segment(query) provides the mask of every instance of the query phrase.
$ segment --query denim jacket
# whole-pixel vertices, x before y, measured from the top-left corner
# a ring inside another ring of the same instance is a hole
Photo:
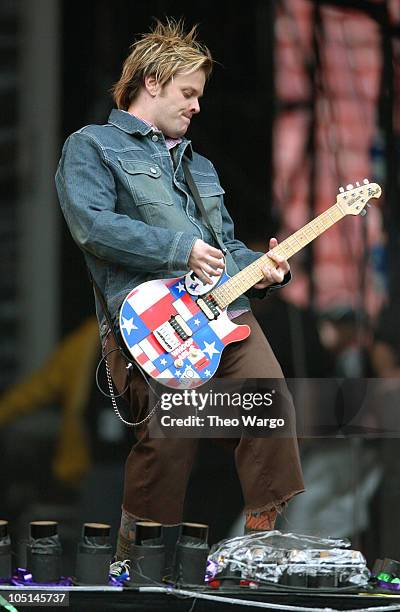
[[[113,109],[106,125],[89,125],[72,134],[65,143],[56,176],[56,185],[62,210],[74,240],[83,251],[88,266],[103,294],[111,315],[114,319],[125,297],[135,286],[152,279],[180,276],[188,272],[188,260],[195,241],[199,238],[212,245],[218,247],[196,206],[184,179],[182,164],[183,154],[188,159],[190,169],[213,227],[227,248],[226,267],[228,274],[232,275],[262,255],[249,249],[234,237],[234,227],[223,201],[224,192],[214,167],[209,160],[193,151],[190,141],[185,139],[176,147],[173,160],[161,132],[123,111]],[[241,296],[229,308],[250,308],[247,296]],[[102,332],[107,328],[98,304],[97,310]],[[268,291],[250,290],[255,295],[264,296]]]

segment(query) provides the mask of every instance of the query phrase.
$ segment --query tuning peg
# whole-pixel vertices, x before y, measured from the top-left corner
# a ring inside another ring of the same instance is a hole
[[[365,185],[369,184],[369,181],[366,177],[363,181],[363,182]]]
[[[367,214],[367,210],[364,208],[360,213],[361,216],[365,216]]]
[[[347,190],[352,190],[354,188],[353,184],[348,184],[346,187]]]
[[[345,189],[341,186],[339,189],[339,191],[340,193],[344,193]]]
[[[360,187],[360,184],[357,180],[356,183],[356,187]]]

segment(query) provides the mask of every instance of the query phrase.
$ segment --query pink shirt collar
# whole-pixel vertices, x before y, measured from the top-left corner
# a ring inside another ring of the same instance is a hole
[[[182,142],[182,138],[177,138],[177,139],[164,136],[167,148],[170,150],[171,149],[175,146]],[[144,119],[130,113],[127,111],[123,110],[123,112],[125,112],[133,116],[137,119],[141,121],[150,127],[155,131],[161,131],[152,124]]]

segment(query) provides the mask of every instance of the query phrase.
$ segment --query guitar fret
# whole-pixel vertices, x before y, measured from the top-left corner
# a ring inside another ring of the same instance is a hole
[[[307,238],[308,236],[311,240],[318,236],[318,235],[315,231],[312,225],[310,223],[306,225],[306,230]]]
[[[294,235],[293,233],[293,236],[298,245],[300,245],[300,249],[303,246],[299,240],[298,241],[297,235],[297,231]]]
[[[288,239],[290,246],[293,252],[297,252],[298,248],[298,242],[294,234],[292,234]]]
[[[284,244],[284,242],[283,242],[274,249],[274,252],[280,256],[285,256],[283,257],[287,258],[288,254]]]
[[[322,220],[317,218],[312,223],[312,224],[314,228],[314,225],[318,232],[318,234],[322,233],[323,230],[324,232],[325,227],[324,222],[323,224]]]

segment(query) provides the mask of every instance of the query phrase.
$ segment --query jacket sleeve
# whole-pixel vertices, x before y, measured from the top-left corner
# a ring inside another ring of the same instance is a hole
[[[62,210],[74,240],[80,247],[100,259],[121,265],[132,270],[187,270],[189,257],[196,237],[183,232],[176,232],[167,228],[151,226],[141,221],[116,212],[117,193],[114,177],[104,151],[91,135],[81,131],[73,134],[66,141],[56,174],[56,186]]]
[[[264,253],[251,250],[242,242],[234,237],[234,224],[223,202],[222,205],[222,239],[224,244],[231,254],[235,262],[241,270],[265,254]],[[276,283],[264,289],[258,289],[252,288],[246,292],[246,295],[251,298],[255,297],[262,298],[277,289],[284,287],[291,279],[290,270],[285,276],[282,283]]]

